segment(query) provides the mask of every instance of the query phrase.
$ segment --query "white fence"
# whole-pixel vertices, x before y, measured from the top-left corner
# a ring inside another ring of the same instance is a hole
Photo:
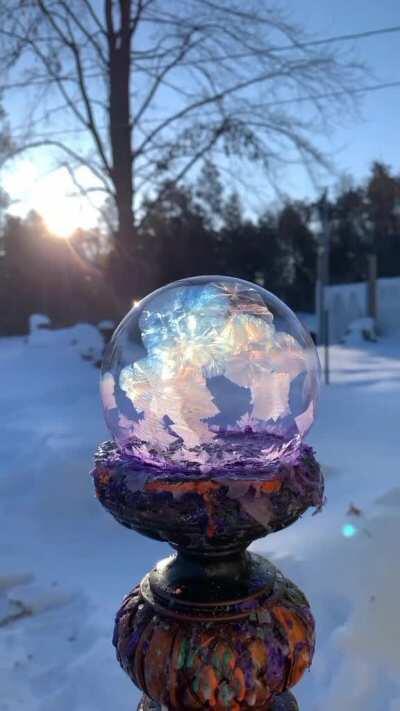
[[[326,307],[329,311],[329,320],[330,342],[337,343],[342,339],[350,323],[356,319],[368,316],[368,289],[366,281],[361,283],[345,284],[326,287],[325,299]],[[400,277],[382,278],[378,280],[378,328],[383,333],[391,333],[395,331],[400,331]]]

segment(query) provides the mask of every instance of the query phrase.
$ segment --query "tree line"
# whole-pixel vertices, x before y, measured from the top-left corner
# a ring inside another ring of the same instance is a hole
[[[139,299],[156,288],[173,280],[200,274],[228,274],[259,283],[282,298],[295,310],[313,311],[319,238],[315,218],[315,202],[289,200],[250,216],[244,208],[245,197],[226,192],[218,170],[212,162],[206,162],[195,183],[179,186],[173,181],[163,183],[157,196],[145,199],[142,204],[140,226],[137,231],[137,254],[129,269],[129,303]],[[89,232],[78,230],[68,241],[50,235],[39,215],[32,213],[23,219],[8,216],[4,219],[2,256],[0,263],[1,335],[26,332],[29,315],[36,312],[48,314],[54,326],[63,326],[82,321],[96,323],[103,319],[120,319],[126,307],[121,302],[118,289],[119,267],[116,261],[115,235],[100,228]],[[330,231],[330,283],[359,281],[366,279],[368,254],[377,253],[379,276],[400,275],[400,177],[387,166],[375,162],[366,181],[356,186],[350,179],[343,180],[328,203]]]

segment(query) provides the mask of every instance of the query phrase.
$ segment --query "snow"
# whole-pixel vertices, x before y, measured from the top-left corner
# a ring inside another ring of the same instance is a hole
[[[51,322],[49,318],[45,315],[41,314],[32,314],[29,319],[30,331],[32,333],[42,328],[48,328],[51,326]]]
[[[364,340],[377,341],[376,330],[374,320],[370,317],[364,317],[355,320],[350,323],[343,337],[342,341],[348,345],[358,346],[361,345]]]
[[[368,316],[368,286],[367,282],[332,285],[325,288],[326,307],[329,311],[329,321],[330,343],[341,342],[350,324],[358,319]],[[382,334],[387,334],[397,329],[399,318],[400,284],[400,277],[390,277],[377,279],[377,296],[378,314],[377,325]]]
[[[115,325],[113,321],[109,320],[102,320],[102,321],[98,323],[98,326],[99,330],[106,330],[115,328]]]
[[[2,524],[0,554],[0,711],[132,711],[140,695],[116,663],[111,642],[114,615],[122,597],[157,560],[169,553],[168,545],[151,541],[119,526],[97,503],[88,473],[96,443],[106,438],[98,392],[98,371],[94,366],[103,345],[97,328],[83,324],[58,331],[50,330],[45,322],[34,318],[30,337],[0,340],[0,367],[2,375],[2,406],[0,414],[0,512]],[[307,593],[317,620],[318,640],[314,666],[295,690],[302,711],[400,711],[400,639],[398,541],[400,537],[400,484],[398,479],[400,396],[400,333],[393,332],[375,343],[361,341],[331,348],[332,384],[322,389],[319,416],[308,440],[316,449],[326,475],[328,503],[322,515],[308,516],[290,528],[253,544],[253,549],[269,556]]]

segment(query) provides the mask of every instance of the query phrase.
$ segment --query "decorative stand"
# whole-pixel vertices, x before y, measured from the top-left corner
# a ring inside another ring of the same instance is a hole
[[[321,506],[323,498],[323,479],[311,448],[298,443],[256,479],[236,472],[224,477],[161,473],[150,465],[144,466],[123,455],[113,443],[107,443],[98,449],[93,474],[97,495],[101,503],[122,524],[152,538],[168,541],[178,552],[159,563],[125,599],[116,617],[114,640],[120,665],[145,695],[138,709],[193,709],[287,711],[298,709],[295,699],[287,690],[297,683],[311,663],[314,649],[314,621],[304,594],[268,561],[245,550],[251,541],[290,525],[310,506]]]
[[[298,706],[290,691],[311,664],[314,650],[314,621],[304,594],[268,561],[246,550],[252,541],[293,524],[310,506],[319,509],[323,502],[323,478],[311,448],[302,441],[313,422],[318,398],[319,364],[314,344],[293,312],[273,295],[257,285],[230,277],[208,276],[177,281],[146,297],[123,319],[106,350],[102,370],[101,390],[106,422],[117,444],[109,442],[98,448],[93,476],[97,495],[102,505],[123,525],[152,538],[169,542],[177,552],[159,563],[126,597],[116,617],[114,640],[119,663],[144,694],[140,709],[240,711],[294,711]]]

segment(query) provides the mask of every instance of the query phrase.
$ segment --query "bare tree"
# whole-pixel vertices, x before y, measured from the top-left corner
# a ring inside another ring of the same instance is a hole
[[[308,37],[268,0],[250,0],[245,4],[237,0],[17,0],[0,0],[0,90],[25,91],[27,99],[34,96],[34,109],[25,117],[17,151],[48,146],[62,157],[77,186],[90,198],[94,191],[103,191],[115,204],[118,226],[116,237],[121,255],[135,257],[135,225],[139,221],[141,196],[148,190],[156,191],[165,180],[180,182],[205,158],[214,157],[223,170],[229,170],[229,158],[259,164],[272,180],[279,165],[299,160],[308,166],[327,163],[314,141],[316,131],[335,118],[335,109],[342,113],[350,103],[356,69],[335,44],[324,45]],[[86,166],[93,178],[93,186],[79,185],[77,167]]]

